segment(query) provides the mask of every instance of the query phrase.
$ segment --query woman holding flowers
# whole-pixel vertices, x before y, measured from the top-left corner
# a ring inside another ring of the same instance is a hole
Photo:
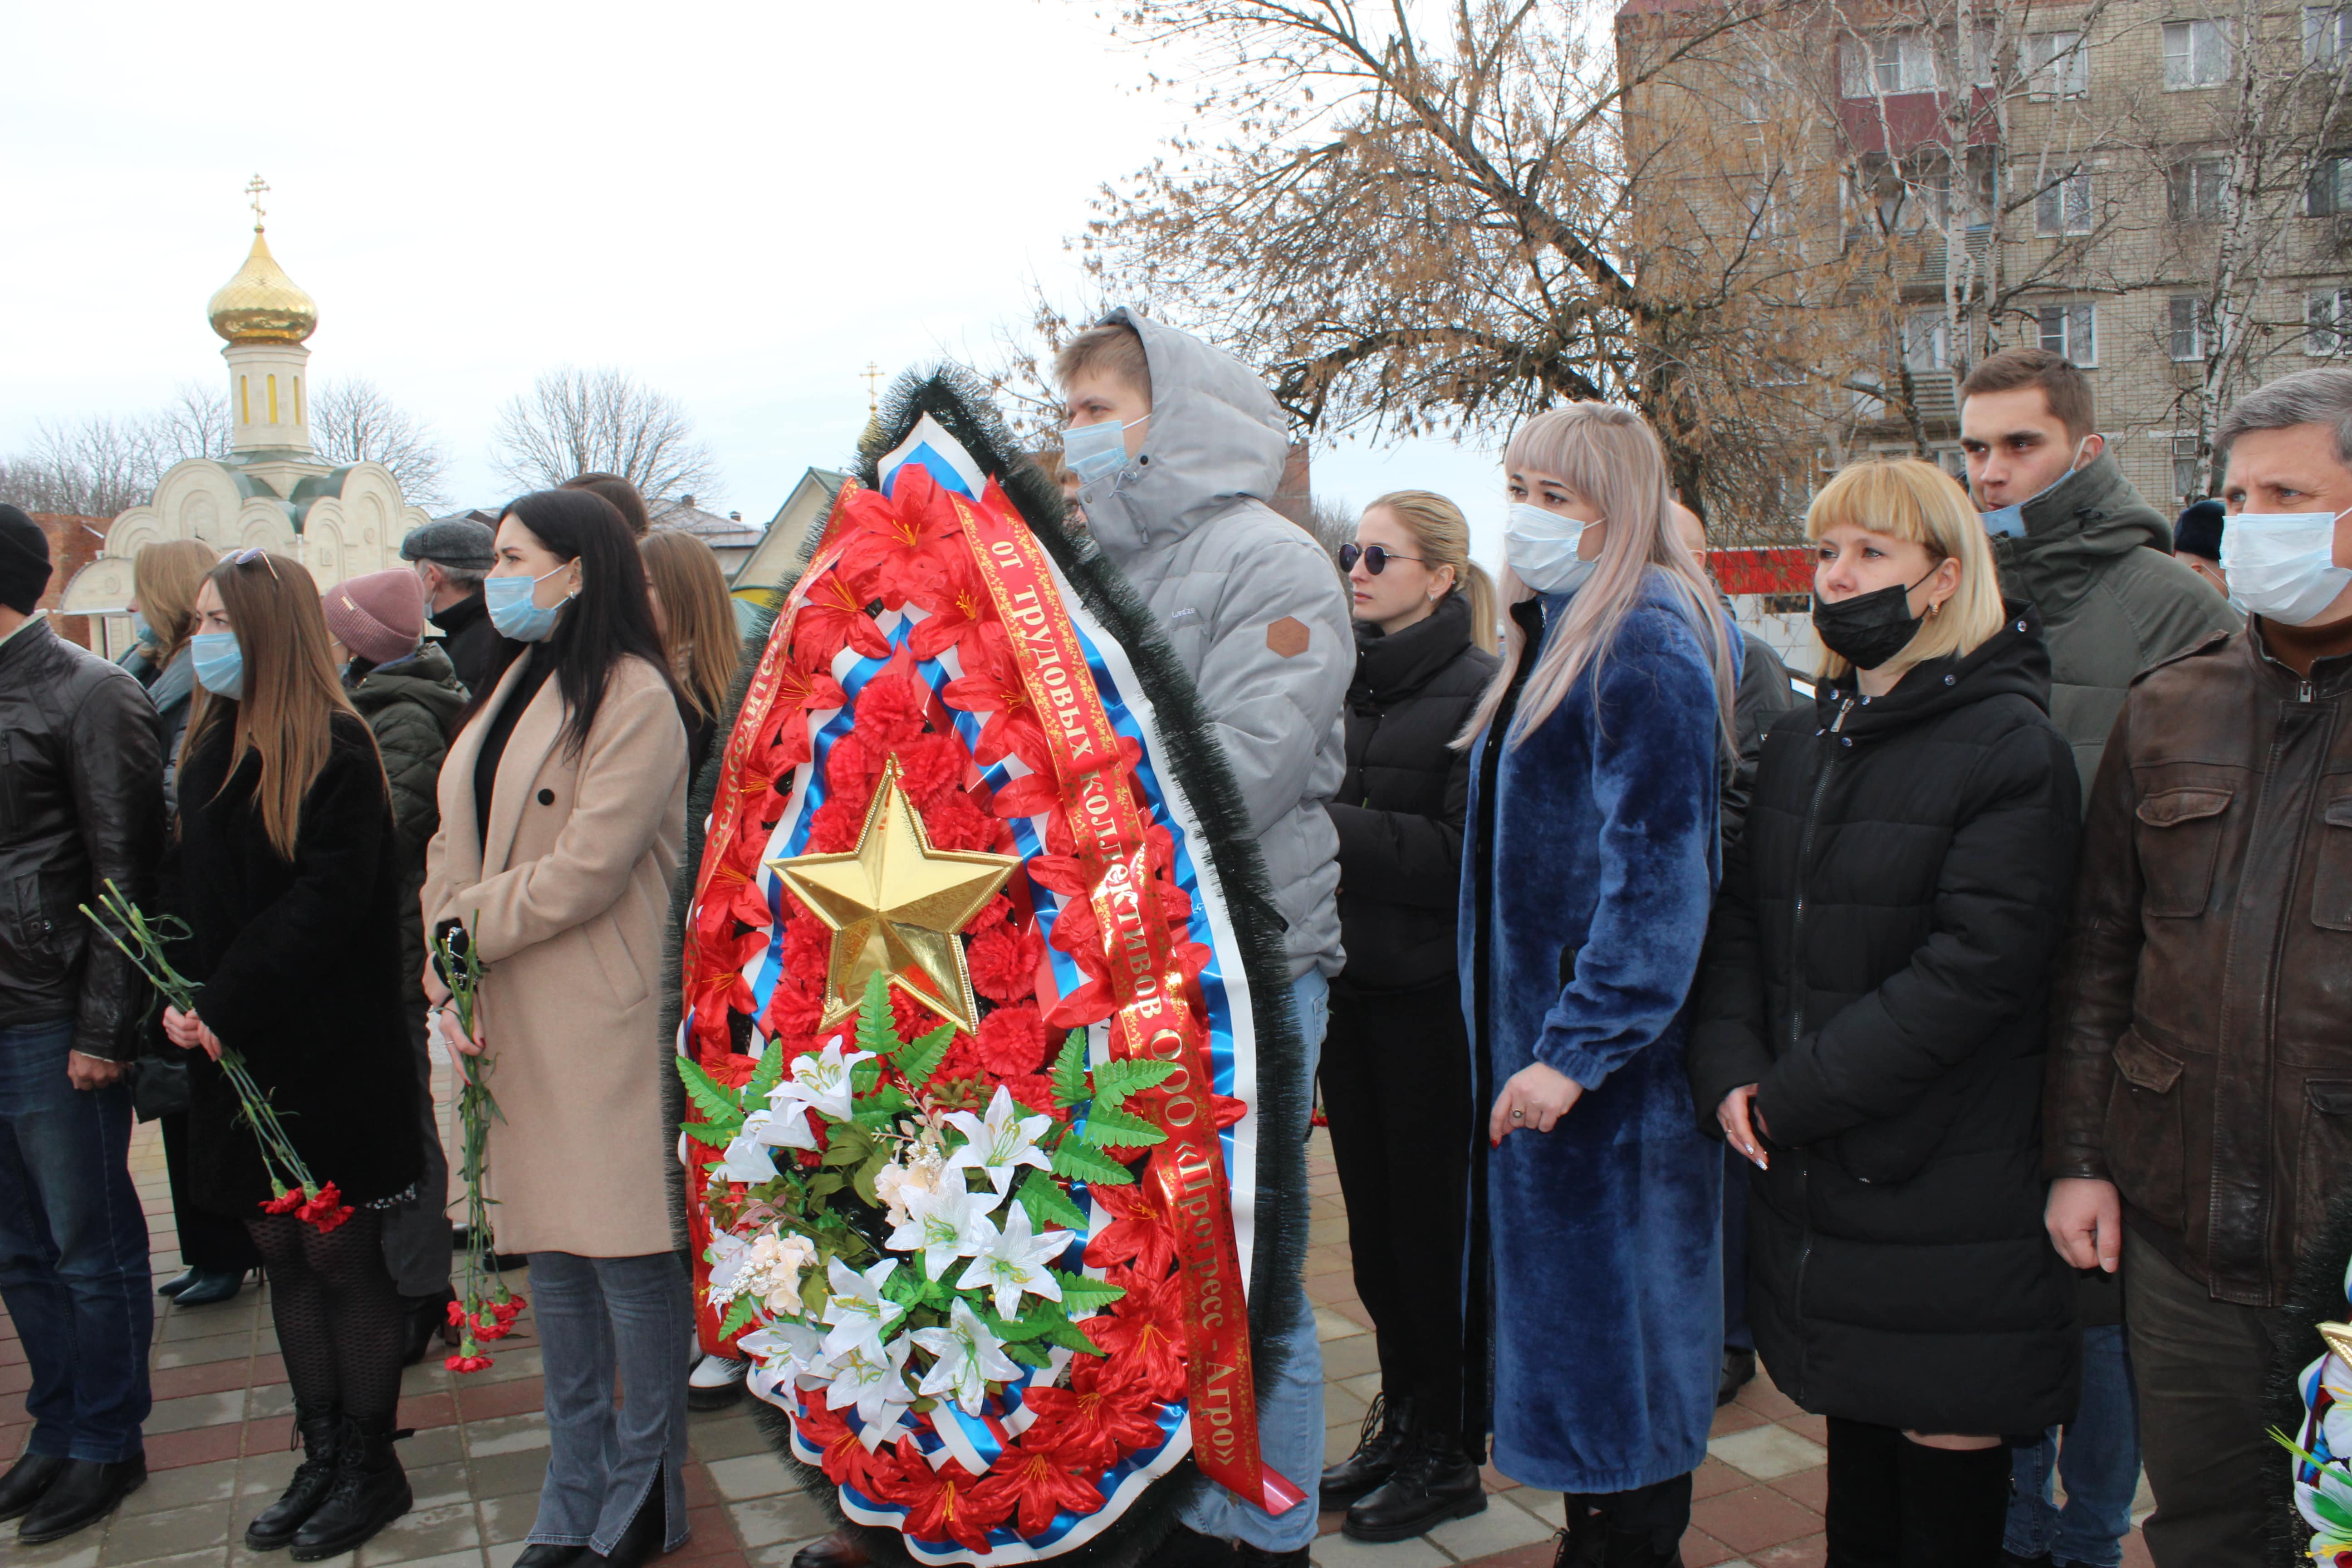
[[[176,833],[165,867],[166,900],[190,929],[170,961],[199,987],[192,1013],[168,1007],[163,1021],[171,1042],[191,1051],[190,1185],[198,1204],[244,1222],[268,1269],[273,1318],[307,1456],[282,1498],[250,1524],[247,1544],[311,1562],[350,1551],[408,1509],[412,1495],[393,1448],[403,1353],[403,1305],[382,1258],[381,1222],[385,1210],[413,1201],[422,1163],[416,1083],[401,1023],[400,922],[415,915],[404,904],[385,776],[368,727],[341,694],[313,578],[297,561],[252,549],[220,563],[197,591],[194,663],[199,687],[180,758]],[[244,1116],[225,1049],[276,1110],[276,1124],[258,1131]],[[287,1170],[306,1168],[322,1182],[317,1192],[284,1191]]]
[[[685,1541],[686,1386],[694,1323],[669,1195],[677,1170],[663,1086],[676,1057],[657,1018],[669,892],[681,856],[688,773],[685,731],[647,599],[646,574],[622,515],[593,491],[559,489],[520,497],[500,517],[486,596],[503,658],[464,718],[439,776],[440,828],[429,849],[422,912],[430,929],[462,924],[483,971],[469,1037],[446,1005],[436,1005],[436,1028],[470,1071],[486,1070],[500,1114],[488,1130],[487,1182],[501,1250],[528,1253],[543,1357],[551,1458],[521,1568],[560,1568],[593,1552],[597,1562],[635,1565]],[[427,992],[444,1005],[446,987],[428,974]],[[616,1371],[626,1397],[614,1405]]]
[[[1633,413],[1585,402],[1535,416],[1507,447],[1509,644],[1474,718],[1460,949],[1484,1158],[1475,1163],[1470,1368],[1487,1368],[1496,1467],[1517,1481],[1569,1493],[1562,1560],[1630,1568],[1676,1563],[1692,1500],[1691,1473],[1706,1456],[1720,1353],[1719,1201],[1724,1159],[1696,1124],[1684,1079],[1684,1005],[1700,955],[1717,872],[1718,757],[1727,751],[1738,642],[1672,521],[1660,444]]]

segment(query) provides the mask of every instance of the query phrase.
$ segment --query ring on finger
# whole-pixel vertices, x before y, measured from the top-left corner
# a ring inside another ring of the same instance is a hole
[[[1525,1114],[1524,1110],[1515,1109],[1511,1111],[1511,1116],[1514,1121],[1524,1121]]]

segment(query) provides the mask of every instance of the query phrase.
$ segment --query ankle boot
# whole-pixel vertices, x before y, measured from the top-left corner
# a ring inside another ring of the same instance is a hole
[[[257,1551],[273,1551],[285,1547],[326,1499],[334,1479],[341,1416],[332,1405],[308,1409],[297,1405],[296,1426],[305,1456],[282,1495],[249,1524],[245,1538],[248,1546]]]
[[[393,1444],[407,1433],[395,1431],[389,1417],[363,1423],[346,1416],[340,1429],[334,1479],[327,1496],[292,1538],[290,1554],[294,1562],[320,1562],[354,1549],[411,1508],[413,1495]]]
[[[608,1553],[590,1553],[583,1562],[582,1568],[638,1568],[662,1552],[666,1535],[666,1500],[662,1472],[657,1468],[653,1487]]]
[[[1385,1483],[1394,1472],[1406,1449],[1412,1421],[1413,1402],[1410,1397],[1391,1400],[1384,1393],[1376,1396],[1364,1417],[1357,1447],[1349,1458],[1326,1468],[1321,1477],[1318,1500],[1322,1509],[1347,1507]]]
[[[1487,1505],[1478,1463],[1466,1451],[1456,1435],[1423,1429],[1412,1433],[1406,1452],[1387,1481],[1349,1508],[1342,1530],[1351,1539],[1370,1542],[1391,1542],[1411,1539],[1446,1521],[1482,1512]]]

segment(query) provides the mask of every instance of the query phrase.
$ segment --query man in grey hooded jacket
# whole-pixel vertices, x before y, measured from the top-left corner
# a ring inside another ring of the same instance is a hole
[[[1068,344],[1055,363],[1070,423],[1064,452],[1092,539],[1149,605],[1199,690],[1237,783],[1281,921],[1310,1079],[1324,1032],[1327,979],[1341,968],[1337,834],[1325,809],[1344,776],[1342,708],[1356,656],[1347,596],[1322,547],[1265,504],[1282,478],[1289,445],[1283,417],[1271,395],[1241,362],[1124,307]],[[1179,1515],[1197,1536],[1239,1542],[1244,1557],[1304,1561],[1317,1528],[1315,1485],[1323,1463],[1321,1362],[1303,1280],[1285,1280],[1293,1325],[1279,1381],[1259,1402],[1260,1448],[1265,1461],[1307,1493],[1306,1500],[1274,1517],[1203,1479]],[[1302,1125],[1264,1129],[1261,1158],[1296,1159],[1307,1134]]]

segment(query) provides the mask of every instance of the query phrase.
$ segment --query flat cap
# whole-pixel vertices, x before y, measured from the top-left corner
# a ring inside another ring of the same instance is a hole
[[[401,541],[400,556],[404,561],[427,561],[465,570],[488,570],[496,562],[493,530],[464,517],[438,519],[411,531]]]

